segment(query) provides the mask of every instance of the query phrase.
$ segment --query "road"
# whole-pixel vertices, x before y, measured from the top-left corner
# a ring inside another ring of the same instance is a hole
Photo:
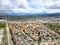
[[[6,23],[7,33],[8,41],[8,45],[13,45],[13,43],[11,41],[11,37],[8,25],[7,20]]]
[[[25,40],[22,35],[20,35],[20,39],[23,41],[24,45],[28,45],[26,41]]]
[[[24,45],[28,45],[27,42],[22,35],[21,31],[20,33],[21,33],[20,35],[18,31],[17,33],[18,33],[20,37],[19,37],[23,43]],[[15,29],[18,30],[20,29]]]

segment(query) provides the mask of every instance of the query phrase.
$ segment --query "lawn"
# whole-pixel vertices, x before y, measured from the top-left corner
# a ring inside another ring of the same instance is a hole
[[[4,23],[0,23],[0,28],[5,28],[6,26],[6,24]]]

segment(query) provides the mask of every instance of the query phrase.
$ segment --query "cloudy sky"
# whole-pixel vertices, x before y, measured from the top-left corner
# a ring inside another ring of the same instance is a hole
[[[0,13],[56,13],[60,12],[60,0],[0,0]]]

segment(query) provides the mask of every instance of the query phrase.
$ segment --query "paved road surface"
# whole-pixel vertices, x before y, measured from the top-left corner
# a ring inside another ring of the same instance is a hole
[[[25,40],[21,34],[20,36],[21,40],[23,41],[24,45],[28,45],[26,41]]]

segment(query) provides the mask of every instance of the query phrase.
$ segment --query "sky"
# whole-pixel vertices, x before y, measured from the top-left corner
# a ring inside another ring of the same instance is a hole
[[[60,12],[60,0],[0,0],[0,13],[56,13]]]

